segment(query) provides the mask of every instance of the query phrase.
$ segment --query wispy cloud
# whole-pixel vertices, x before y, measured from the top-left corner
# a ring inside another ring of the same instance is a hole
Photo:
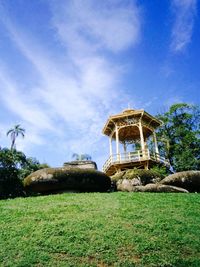
[[[110,0],[106,1],[100,1],[88,0],[86,1],[77,0],[73,1],[65,1],[58,5],[56,1],[54,1],[52,7],[54,10],[54,24],[57,28],[59,34],[68,47],[70,47],[71,53],[74,49],[76,52],[80,51],[85,53],[86,51],[90,53],[99,49],[107,49],[113,52],[118,52],[127,48],[131,45],[137,43],[140,33],[141,20],[140,19],[140,10],[133,1],[132,4],[122,5],[122,1],[114,1]]]
[[[33,86],[22,92],[20,87],[26,79],[19,82],[7,72],[0,68],[0,78],[7,93],[1,95],[1,100],[10,111],[16,114],[26,123],[27,127],[33,130],[33,134],[25,144],[28,145],[28,141],[40,144],[44,141],[43,134],[48,131],[49,135],[54,135],[54,140],[51,144],[53,149],[58,149],[61,143],[71,151],[80,153],[85,152],[95,153],[97,145],[101,140],[101,129],[108,115],[125,107],[127,97],[119,86],[123,72],[123,68],[117,60],[118,55],[139,41],[141,20],[139,8],[134,3],[125,5],[120,1],[75,1],[51,1],[53,35],[50,37],[56,39],[63,54],[62,63],[59,59],[52,58],[46,49],[45,43],[41,44],[28,32],[17,26],[8,15],[0,17],[13,43],[37,73],[38,77],[37,87]],[[115,59],[111,59],[110,53],[114,55]]]
[[[2,76],[2,72],[0,69],[0,76],[1,86],[5,88],[5,91],[2,93],[0,97],[3,101],[5,106],[14,113],[18,115],[23,121],[27,121],[28,122],[33,126],[37,127],[39,129],[52,129],[51,122],[47,115],[42,111],[34,101],[31,101],[31,95],[27,93],[21,94],[20,95],[20,91],[18,87],[14,82],[9,79],[5,73]]]
[[[179,52],[183,51],[190,42],[192,37],[194,22],[197,6],[197,1],[195,0],[171,0],[172,2],[172,8],[174,15],[175,18],[173,27],[172,31],[171,50],[175,52]]]

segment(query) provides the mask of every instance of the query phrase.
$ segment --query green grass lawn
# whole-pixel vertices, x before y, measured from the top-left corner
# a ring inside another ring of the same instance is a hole
[[[160,266],[172,267],[195,266],[200,267],[200,194],[186,194],[124,193],[97,193],[75,194],[66,194],[27,198],[0,201],[0,266],[76,266]]]

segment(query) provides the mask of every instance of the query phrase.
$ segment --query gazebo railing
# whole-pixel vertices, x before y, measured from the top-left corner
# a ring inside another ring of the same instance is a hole
[[[103,171],[106,172],[111,165],[125,163],[134,162],[138,162],[148,160],[152,160],[163,163],[163,164],[168,165],[169,165],[169,161],[159,155],[160,154],[154,153],[149,153],[151,152],[147,149],[145,150],[140,150],[132,152],[128,152],[124,153],[114,154],[110,156],[103,166]]]

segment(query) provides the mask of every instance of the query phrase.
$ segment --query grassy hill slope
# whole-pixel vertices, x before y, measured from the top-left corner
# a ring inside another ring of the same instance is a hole
[[[112,193],[67,194],[46,196],[42,197],[22,198],[0,201],[0,266],[98,266],[102,267],[109,266],[163,266],[167,267],[174,266],[200,266],[200,194],[164,194],[142,193],[119,193]]]

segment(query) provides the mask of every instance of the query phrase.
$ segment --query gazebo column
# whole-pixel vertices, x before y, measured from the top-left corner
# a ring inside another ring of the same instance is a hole
[[[128,152],[127,151],[127,146],[125,142],[123,144],[124,149],[124,153]]]
[[[113,156],[112,147],[112,136],[109,136],[109,147],[110,153],[111,163],[112,161],[112,154]]]
[[[145,151],[145,146],[143,133],[141,121],[139,123],[140,140],[142,153],[143,154],[144,149]]]
[[[154,130],[153,133],[153,138],[155,147],[156,157],[159,156],[159,151],[157,141],[156,134]]]
[[[148,149],[147,142],[147,138],[144,138],[144,146],[145,150]]]
[[[128,157],[127,152],[127,145],[125,141],[124,141],[123,145],[124,151],[124,153],[123,157],[126,161]]]
[[[116,139],[116,148],[117,160],[121,159],[120,158],[119,152],[120,154],[119,149],[119,132],[117,124],[115,127]]]

